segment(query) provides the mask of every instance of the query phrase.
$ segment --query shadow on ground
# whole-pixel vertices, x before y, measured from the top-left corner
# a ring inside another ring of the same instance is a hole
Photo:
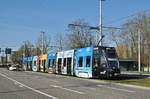
[[[122,74],[118,77],[108,78],[102,78],[100,79],[111,80],[125,80],[136,79],[140,79],[149,78],[150,76],[150,75],[138,74]]]
[[[92,78],[92,79],[96,79],[109,80],[124,80],[135,79],[139,79],[150,78],[150,75],[140,74],[122,74],[118,77],[114,77],[110,78],[102,77],[98,78],[100,77],[96,78]],[[6,68],[7,70],[7,66],[5,65],[0,65],[0,68]],[[65,77],[69,75],[61,75]],[[19,71],[21,70],[16,70]],[[75,76],[70,76],[73,77]],[[57,73],[57,75],[58,75],[58,74]],[[84,79],[84,78],[83,77],[83,79]]]

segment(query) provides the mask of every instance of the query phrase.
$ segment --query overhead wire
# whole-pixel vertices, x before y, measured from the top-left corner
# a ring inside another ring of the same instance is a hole
[[[113,20],[105,23],[105,24],[109,24],[113,23],[118,22],[125,19],[136,16],[137,12],[128,16],[122,17],[118,19]],[[150,11],[150,9],[147,9],[142,12],[146,12]]]

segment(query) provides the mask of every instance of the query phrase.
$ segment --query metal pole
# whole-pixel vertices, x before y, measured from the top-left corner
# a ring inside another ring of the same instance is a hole
[[[140,34],[140,30],[138,30],[138,70],[140,73],[141,69],[141,57],[140,53],[141,49],[141,42],[140,44],[141,39]]]
[[[98,43],[98,39],[97,41],[98,35],[98,31],[96,31],[96,44]]]
[[[44,54],[44,33],[46,33],[42,31],[41,34],[42,32],[42,53],[40,54]]]
[[[6,59],[6,64],[5,64],[7,67],[7,56],[8,52],[7,54],[7,48],[5,49]]]
[[[99,46],[102,46],[103,41],[102,43],[101,37],[102,39],[102,1],[103,1],[105,0],[100,0],[100,28],[99,26],[100,30],[100,39],[98,40],[101,40],[100,44],[99,42]]]
[[[25,52],[25,41],[23,41],[23,54],[22,65],[22,69],[24,65]]]
[[[4,66],[4,55],[5,51],[3,50],[2,49],[3,54],[2,55],[2,66]]]

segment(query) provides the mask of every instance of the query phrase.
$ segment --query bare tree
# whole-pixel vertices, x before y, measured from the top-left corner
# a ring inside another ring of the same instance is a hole
[[[137,59],[138,57],[138,32],[140,29],[141,37],[141,58],[142,64],[145,64],[148,68],[149,62],[148,63],[147,58],[149,58],[150,54],[149,55],[150,51],[150,40],[149,42],[150,38],[150,18],[149,20],[150,15],[147,13],[141,12],[137,14],[134,18],[129,20],[124,24],[122,26],[123,30],[120,33],[120,38],[122,39],[122,43],[120,44],[125,45],[129,48],[128,49],[126,53],[128,58],[133,58]]]
[[[85,26],[89,26],[87,22],[82,19],[79,19],[73,22],[74,25],[80,25],[78,26],[68,27],[69,34],[67,35],[69,44],[70,44],[70,48],[80,48],[88,46],[94,45],[94,37],[91,30],[90,31],[89,27],[85,27]]]
[[[60,51],[64,50],[65,44],[64,45],[65,38],[63,34],[61,33],[57,33],[55,39],[56,37],[56,43],[55,47],[59,49],[57,50]]]
[[[33,45],[32,43],[28,41],[24,41],[20,48],[19,47],[18,51],[13,51],[13,52],[11,56],[11,61],[12,59],[13,63],[18,64],[22,64],[23,60],[24,57],[28,57],[36,55],[34,52]]]
[[[52,50],[51,41],[51,36],[50,35],[46,35],[44,32],[43,37],[43,42],[42,39],[42,33],[40,36],[37,40],[36,47],[39,49],[40,48],[42,52],[42,47],[43,45],[43,54],[47,54],[48,52],[48,51]],[[43,43],[44,44],[42,44],[42,43]]]
[[[123,47],[120,43],[121,43],[121,41],[119,33],[121,31],[114,28],[109,28],[108,30],[109,32],[110,44],[113,44],[113,41],[117,49],[117,52],[119,56],[119,58],[123,58],[125,54],[122,53],[123,48],[126,49],[124,45]]]
[[[13,51],[11,57],[12,62],[15,64],[22,64],[23,58],[22,60],[22,56],[19,51]]]

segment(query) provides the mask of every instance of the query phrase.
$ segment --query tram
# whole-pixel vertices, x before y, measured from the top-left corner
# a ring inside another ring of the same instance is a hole
[[[96,77],[101,77],[99,76],[106,77],[111,77],[118,76],[120,75],[119,62],[116,52],[114,47],[108,47],[96,46],[98,47],[90,46],[92,47],[81,48],[77,49],[76,54],[75,72],[75,75],[79,77],[91,78]]]
[[[76,76],[79,77],[90,78],[101,77],[105,77],[109,78],[119,76],[120,74],[120,70],[118,57],[116,51],[114,47],[96,46],[91,46],[89,47],[81,48],[64,51],[55,53],[51,53],[33,57],[33,62],[32,69],[33,71],[46,72],[59,74]],[[28,58],[24,58],[25,64],[27,60],[28,59],[30,59],[32,57]]]

